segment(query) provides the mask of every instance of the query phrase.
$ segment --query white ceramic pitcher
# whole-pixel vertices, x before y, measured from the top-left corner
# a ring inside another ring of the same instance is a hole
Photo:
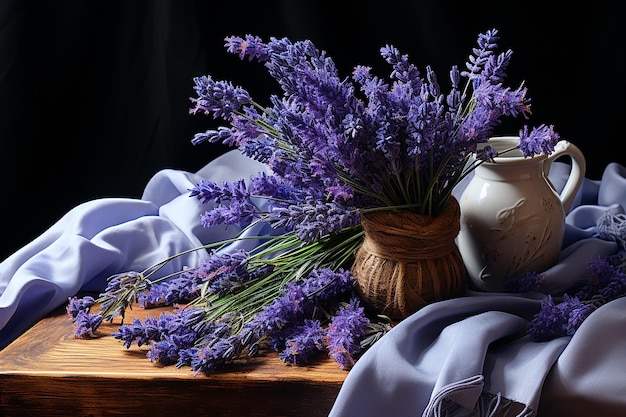
[[[461,216],[461,228],[458,237],[458,245],[469,276],[471,289],[486,291],[502,291],[506,289],[507,280],[522,277],[527,272],[542,272],[557,263],[564,236],[565,218],[584,179],[586,165],[584,156],[578,147],[568,141],[562,140],[556,144],[554,153],[547,155],[543,154],[530,158],[525,158],[519,149],[506,153],[495,158],[495,162],[485,162],[474,170],[474,175],[460,198]],[[559,194],[547,178],[552,162],[564,156],[571,158],[571,169],[563,190]],[[489,139],[487,143],[499,151],[509,149],[519,144],[519,136],[503,136]]]

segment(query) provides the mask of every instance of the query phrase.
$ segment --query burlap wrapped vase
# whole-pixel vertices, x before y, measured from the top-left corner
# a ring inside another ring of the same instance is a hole
[[[352,271],[356,278],[358,292],[364,303],[378,312],[396,320],[405,318],[429,303],[460,296],[465,289],[467,277],[465,267],[455,240],[460,228],[460,207],[455,197],[451,197],[440,215],[436,217],[416,214],[408,211],[373,211],[362,214],[361,220],[365,233],[363,242],[357,251]]]

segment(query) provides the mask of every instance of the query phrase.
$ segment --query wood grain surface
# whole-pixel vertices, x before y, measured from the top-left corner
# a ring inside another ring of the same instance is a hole
[[[146,356],[147,347],[125,349],[120,341],[110,336],[119,327],[119,322],[102,324],[99,337],[87,340],[76,340],[72,334],[72,324],[61,308],[54,314],[42,320],[0,352],[0,416],[135,416],[139,415],[162,416],[326,416],[347,374],[330,358],[320,357],[319,361],[305,367],[285,365],[274,352],[240,361],[210,376],[194,375],[190,368],[162,367],[154,366]],[[146,310],[136,309],[127,313],[126,323],[136,317],[145,318],[147,314],[158,315],[163,309]]]

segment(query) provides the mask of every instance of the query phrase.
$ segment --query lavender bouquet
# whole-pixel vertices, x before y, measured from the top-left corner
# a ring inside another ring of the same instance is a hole
[[[206,76],[196,78],[191,114],[203,113],[224,121],[226,125],[196,135],[191,143],[218,142],[238,148],[241,153],[269,167],[254,177],[230,183],[199,182],[189,195],[213,206],[199,219],[205,227],[238,225],[244,231],[230,240],[196,248],[208,252],[206,261],[171,276],[159,276],[158,270],[178,254],[142,271],[114,275],[99,298],[71,299],[67,310],[74,321],[76,337],[90,337],[104,319],[111,321],[136,302],[142,307],[173,305],[173,313],[122,325],[114,335],[126,346],[149,344],[148,358],[161,365],[189,366],[194,372],[208,375],[245,354],[253,355],[264,349],[273,349],[286,363],[305,364],[321,352],[330,356],[344,369],[349,369],[363,352],[392,327],[388,318],[366,312],[354,290],[354,278],[349,270],[355,252],[362,240],[361,214],[377,210],[405,210],[437,217],[458,183],[480,164],[498,155],[492,148],[477,146],[487,141],[504,116],[526,117],[531,113],[525,85],[512,89],[503,85],[512,51],[497,52],[498,32],[494,29],[480,35],[464,70],[451,67],[448,93],[443,93],[433,70],[427,66],[424,75],[394,46],[381,47],[381,56],[392,68],[388,79],[374,75],[369,67],[356,66],[350,78],[340,76],[332,59],[308,40],[271,39],[268,43],[255,36],[226,37],[226,49],[241,58],[262,63],[281,88],[282,96],[271,95],[267,107],[252,99],[246,89]],[[552,152],[559,138],[552,126],[542,125],[531,130],[525,125],[520,131],[520,148],[526,156]],[[263,242],[251,251],[229,250],[228,244],[245,237],[244,233],[261,222],[271,226],[272,233],[253,237]],[[101,307],[97,314],[89,313],[95,302]]]

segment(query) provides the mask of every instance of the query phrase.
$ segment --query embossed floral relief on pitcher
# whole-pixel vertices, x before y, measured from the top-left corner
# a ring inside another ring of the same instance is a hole
[[[504,291],[508,279],[520,278],[527,272],[542,272],[557,263],[563,241],[565,226],[565,217],[584,178],[585,172],[585,160],[581,150],[571,143],[561,140],[550,155],[541,154],[527,159],[517,150],[497,156],[494,162],[485,162],[475,170],[475,174],[460,198],[461,216],[461,228],[458,238],[459,248],[468,272],[471,288],[486,291]],[[562,191],[557,192],[547,177],[552,161],[565,156],[570,157],[571,165],[569,177]],[[519,137],[494,137],[487,143],[501,152],[519,144]]]

